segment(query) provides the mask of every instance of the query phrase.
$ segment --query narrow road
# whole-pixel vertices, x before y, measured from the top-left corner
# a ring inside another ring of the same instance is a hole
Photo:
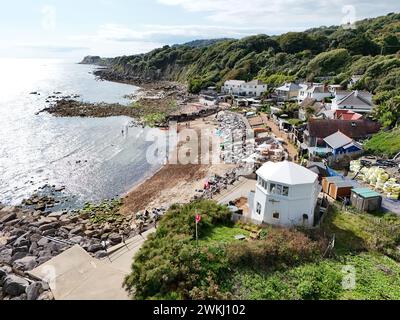
[[[286,133],[280,130],[278,126],[271,120],[269,120],[267,115],[262,113],[261,115],[260,115],[263,120],[263,123],[269,127],[270,129],[271,127],[272,132],[275,136],[284,140],[286,144],[285,145],[285,149],[288,153],[290,157],[290,160],[298,159],[298,151],[296,147],[292,145],[292,144],[289,140]]]

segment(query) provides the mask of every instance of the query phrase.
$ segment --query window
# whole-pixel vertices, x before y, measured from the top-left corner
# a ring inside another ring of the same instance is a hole
[[[271,184],[270,187],[269,192],[270,190],[270,194],[280,195],[288,197],[289,195],[289,187],[283,186],[284,185],[275,184]]]
[[[282,195],[288,197],[289,195],[289,187],[283,187],[283,191]]]
[[[273,218],[277,220],[281,219],[280,218],[280,214],[278,212],[274,212],[273,214]]]
[[[258,215],[261,215],[262,208],[261,204],[257,202],[257,206],[256,211]]]

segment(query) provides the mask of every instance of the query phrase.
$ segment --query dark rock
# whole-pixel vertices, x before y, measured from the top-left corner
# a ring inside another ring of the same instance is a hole
[[[54,212],[48,215],[48,217],[51,217],[58,218],[66,214],[66,212],[59,211],[61,212]]]
[[[103,250],[102,251],[98,251],[95,255],[95,258],[98,259],[102,259],[108,256],[107,252]]]
[[[54,236],[56,234],[57,230],[55,229],[50,229],[45,231],[44,232],[43,230],[42,235],[46,237],[47,236]]]
[[[54,257],[50,255],[45,255],[40,257],[37,260],[37,265],[39,266],[49,261]]]
[[[13,250],[13,255],[15,255],[15,254],[20,252],[25,253],[27,254],[29,251],[29,250],[28,246],[24,246],[20,247],[14,247]]]
[[[20,277],[13,275],[9,275],[4,279],[3,289],[5,293],[13,297],[15,297],[21,295],[25,293],[28,286],[29,286],[29,282],[26,280]]]
[[[51,229],[56,229],[60,226],[59,222],[54,222],[52,223],[46,224],[39,227],[39,231],[43,232]]]
[[[29,241],[24,237],[26,236],[20,236],[14,243],[13,245],[16,247],[30,246],[28,245],[30,245]]]
[[[37,251],[39,247],[37,243],[34,242],[29,248],[29,253],[35,255],[36,255]]]
[[[36,257],[31,256],[27,256],[23,258],[15,261],[14,262],[13,266],[14,265],[16,269],[23,271],[29,271],[33,270],[36,266],[37,264]]]
[[[42,202],[41,202],[37,204],[34,209],[40,211],[44,211],[46,208],[46,204]]]
[[[1,267],[0,270],[0,286],[2,286],[6,277],[12,272],[12,269],[9,267]]]
[[[27,300],[27,296],[25,293],[17,297],[11,299],[11,301],[23,301]]]
[[[15,219],[10,221],[9,221],[5,223],[5,226],[10,227],[10,226],[14,226],[21,222],[21,219]]]
[[[113,233],[109,235],[108,240],[112,243],[110,244],[116,245],[122,242],[122,240],[123,240],[121,235],[116,233]]]
[[[12,263],[13,263],[17,260],[21,259],[27,256],[28,253],[26,252],[16,252],[16,253],[12,255]]]
[[[0,219],[0,224],[4,224],[10,221],[12,221],[16,219],[17,218],[17,214],[14,212],[10,212],[12,213],[9,213],[4,216]],[[3,208],[2,212],[4,210]]]
[[[48,239],[44,238],[43,238],[41,239],[37,242],[37,244],[38,246],[43,247],[47,245],[50,241]]]
[[[26,234],[27,233],[23,230],[19,229],[15,229],[11,231],[10,234],[12,236],[17,236],[18,238]]]
[[[83,241],[83,237],[79,236],[75,236],[71,238],[70,237],[69,241],[75,244],[79,244],[78,245]]]
[[[81,225],[74,228],[74,229],[70,231],[70,234],[73,235],[79,235],[84,233],[82,232],[86,231],[84,229],[84,227],[85,226]]]
[[[26,288],[26,290],[27,300],[31,301],[33,300],[37,300],[42,292],[43,292],[43,287],[41,282],[35,282],[31,284]]]
[[[93,244],[89,246],[87,251],[91,253],[95,253],[104,249],[102,245],[100,244]]]
[[[54,298],[53,294],[49,291],[46,291],[44,292],[39,296],[37,300],[40,301],[45,301],[54,300]]]
[[[12,249],[5,249],[0,252],[0,263],[7,264],[9,264],[10,265],[12,261]]]

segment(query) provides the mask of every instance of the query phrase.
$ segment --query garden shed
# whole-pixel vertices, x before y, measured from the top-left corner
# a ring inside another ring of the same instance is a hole
[[[353,189],[351,195],[351,204],[357,209],[361,211],[370,212],[372,212],[380,210],[382,205],[382,196],[378,193],[374,191],[367,188],[359,188],[357,189]]]
[[[334,181],[334,182],[330,184],[329,191],[329,196],[336,200],[340,200],[346,198],[350,198],[352,190],[356,187],[358,187],[358,183],[352,180],[345,180],[343,181]]]

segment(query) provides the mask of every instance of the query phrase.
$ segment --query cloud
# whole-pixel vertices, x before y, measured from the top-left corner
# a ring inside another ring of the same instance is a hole
[[[71,52],[87,50],[89,49],[89,47],[81,46],[68,46],[48,44],[23,44],[15,46],[15,48],[19,48],[31,50],[38,51],[53,53],[71,53]]]
[[[41,25],[44,30],[49,31],[54,31],[56,28],[57,12],[55,7],[51,5],[44,5],[41,10],[42,16]]]
[[[400,2],[397,0],[383,0],[379,1],[361,0],[250,0],[204,0],[200,1],[196,0],[158,0],[159,3],[171,6],[179,6],[189,12],[194,12],[205,13],[206,17],[211,21],[233,24],[247,24],[261,26],[270,29],[290,29],[303,26],[333,25],[331,24],[339,25],[344,21],[348,12],[343,12],[343,8],[350,5],[354,8],[353,17],[361,18],[375,16],[400,10]],[[275,27],[279,24],[280,28]]]
[[[89,41],[102,41],[125,42],[135,42],[139,41],[144,42],[155,42],[174,43],[180,40],[186,40],[190,39],[227,37],[237,38],[262,32],[261,29],[254,28],[221,26],[205,25],[148,25],[140,26],[134,29],[122,25],[112,24],[105,24],[100,27],[95,35],[79,35],[71,37],[72,40]]]

